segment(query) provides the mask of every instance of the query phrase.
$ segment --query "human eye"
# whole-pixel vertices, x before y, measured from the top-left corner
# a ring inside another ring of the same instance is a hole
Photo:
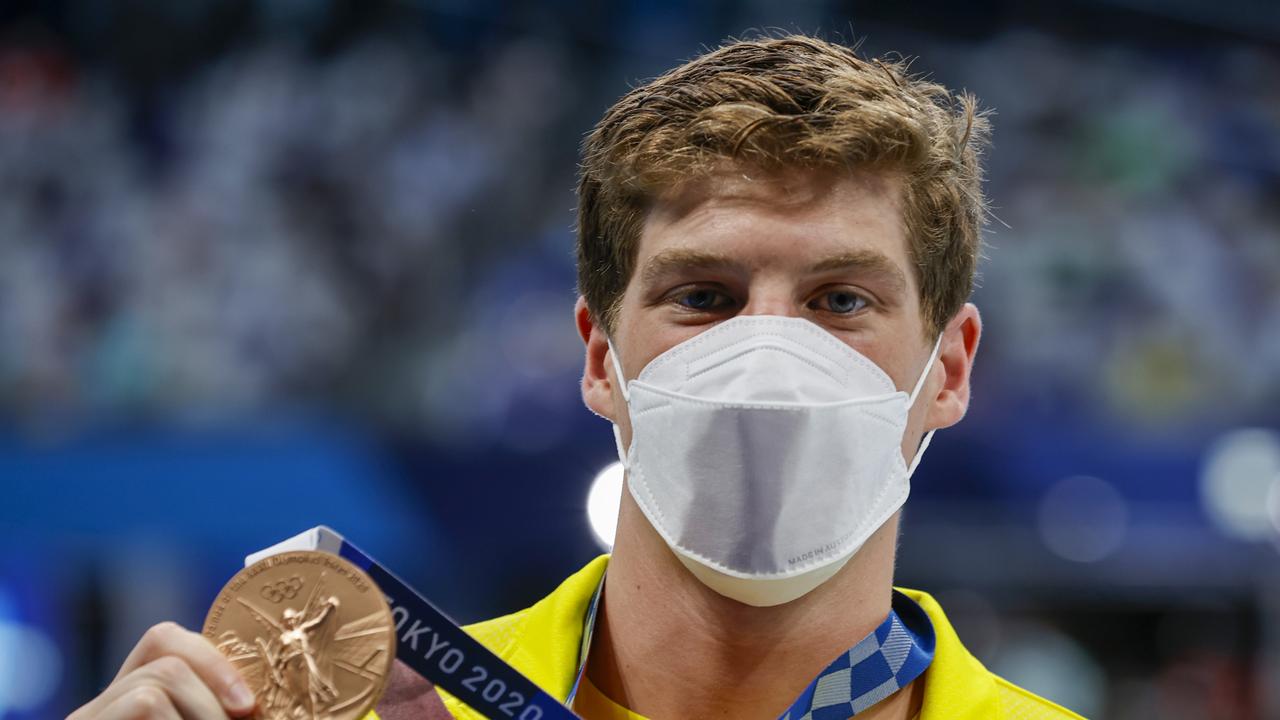
[[[810,308],[840,315],[853,315],[863,310],[870,304],[866,297],[852,290],[846,289],[833,289],[822,292],[808,303]]]
[[[715,288],[705,287],[692,287],[678,290],[670,295],[668,300],[684,310],[696,312],[711,312],[725,309],[733,304],[733,299],[724,292]]]

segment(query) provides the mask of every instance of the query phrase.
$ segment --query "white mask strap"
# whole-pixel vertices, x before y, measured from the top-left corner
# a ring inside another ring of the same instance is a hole
[[[609,352],[619,386],[625,400],[629,403],[629,391],[616,350],[611,339],[607,337]],[[622,436],[618,424],[613,424],[612,428],[619,460],[624,469],[628,469],[628,453],[623,444]]]
[[[628,454],[625,447],[624,449],[622,437],[618,424],[613,424],[612,426],[616,449],[620,464],[625,469],[629,469],[628,464]]]
[[[927,362],[914,388],[911,393],[908,407],[912,407],[925,382],[928,375],[939,354],[942,337],[940,333]],[[936,431],[930,430],[926,434],[908,466],[907,477],[911,477],[929,445]]]
[[[615,371],[615,375],[624,399],[629,402],[629,391],[627,382],[618,358],[618,354],[615,347],[613,346],[611,338],[606,338],[609,349],[609,353]]]
[[[937,339],[927,362],[919,376],[917,381],[909,397],[909,407],[913,407],[918,395],[923,388],[929,372],[934,364],[939,354],[942,337],[941,332]]]
[[[917,466],[921,460],[934,435],[935,430],[930,430],[924,437],[911,462],[908,468],[907,477],[910,478],[913,474]]]

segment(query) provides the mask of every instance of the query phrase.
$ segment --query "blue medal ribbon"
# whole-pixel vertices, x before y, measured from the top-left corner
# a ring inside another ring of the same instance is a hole
[[[828,665],[800,695],[779,720],[846,720],[857,715],[913,681],[925,672],[933,659],[936,641],[931,621],[919,605],[902,593],[894,590],[892,609],[887,617],[876,630]]]
[[[427,600],[356,547],[344,540],[338,554],[363,569],[387,596],[397,631],[397,657],[424,677],[462,700],[475,710],[492,719],[537,720],[570,719],[578,716],[482,645]]]
[[[369,556],[333,530],[320,526],[247,558],[246,565],[266,556],[291,550],[318,550],[341,556],[365,571],[388,599],[396,632],[398,658],[423,677],[457,697],[490,720],[573,720],[578,716],[473,638],[435,606]]]
[[[934,656],[936,639],[931,621],[921,607],[905,594],[894,589],[891,611],[884,621],[871,633],[833,661],[806,687],[779,720],[848,720],[908,685],[927,670]],[[585,617],[578,673],[565,704],[572,706],[585,672],[587,655],[604,585],[603,577],[592,598]]]
[[[594,595],[585,617],[578,672],[566,703],[562,704],[477,641],[421,595],[337,533],[323,525],[247,558],[247,565],[270,554],[301,549],[326,551],[343,557],[367,572],[389,601],[396,630],[398,658],[428,680],[465,702],[468,706],[492,720],[571,720],[579,717],[569,709],[581,683],[603,589],[603,578]],[[891,612],[876,630],[833,661],[811,682],[779,720],[847,720],[882,700],[923,674],[933,659],[936,639],[931,621],[919,605],[895,589]]]

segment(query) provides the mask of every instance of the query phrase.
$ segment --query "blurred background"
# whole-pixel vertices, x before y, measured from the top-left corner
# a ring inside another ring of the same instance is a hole
[[[996,214],[976,299],[987,322],[970,414],[959,427],[940,433],[913,483],[898,581],[937,593],[970,648],[991,668],[1092,718],[1280,718],[1280,9],[1274,0],[1074,0],[1055,3],[717,0],[703,3],[472,0],[96,0],[45,2],[0,2],[0,717],[59,718],[103,688],[145,627],[168,618],[198,629],[213,596],[249,553],[322,522],[340,530],[463,622],[529,605],[606,546],[590,522],[587,497],[598,475],[597,516],[617,508],[610,428],[583,408],[577,390],[582,353],[572,323],[574,175],[578,143],[610,103],[628,89],[730,36],[777,28],[861,43],[864,53],[917,56],[913,67],[996,108],[988,188]]]

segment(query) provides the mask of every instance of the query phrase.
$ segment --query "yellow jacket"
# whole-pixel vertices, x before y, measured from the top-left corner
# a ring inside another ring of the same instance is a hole
[[[555,591],[531,607],[516,613],[466,627],[467,631],[504,660],[557,699],[565,700],[571,688],[577,671],[584,619],[590,599],[601,581],[609,556],[601,556],[564,581]],[[932,622],[936,636],[936,654],[924,677],[924,703],[918,720],[1081,720],[1080,716],[1020,688],[991,673],[964,648],[938,603],[925,592],[902,590],[925,610]],[[484,720],[482,716],[441,690],[447,708],[458,720]],[[637,715],[627,714],[633,719],[644,720]]]

